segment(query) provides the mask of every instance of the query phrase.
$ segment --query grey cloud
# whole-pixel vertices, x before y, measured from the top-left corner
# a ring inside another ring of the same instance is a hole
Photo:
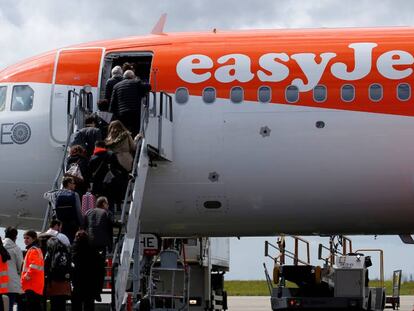
[[[401,0],[384,0],[380,1],[360,0],[321,0],[317,1],[301,0],[173,0],[156,0],[152,1],[136,0],[111,1],[107,0],[88,0],[58,1],[54,0],[28,1],[19,0],[11,1],[0,0],[0,26],[2,30],[2,37],[0,41],[0,50],[6,51],[11,41],[14,45],[14,53],[4,52],[0,53],[0,66],[14,62],[42,51],[88,41],[147,34],[164,12],[168,14],[165,31],[171,32],[210,30],[214,28],[221,30],[267,28],[330,27],[357,27],[411,25],[413,21],[414,2]]]
[[[0,0],[0,16],[13,25],[19,27],[23,24],[23,18],[22,13],[17,7],[17,3],[13,1]]]

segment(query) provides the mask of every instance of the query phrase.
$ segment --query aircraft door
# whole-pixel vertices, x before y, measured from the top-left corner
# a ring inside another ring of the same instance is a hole
[[[149,118],[148,127],[146,131],[146,135],[147,143],[153,147],[158,151],[158,155],[162,158],[169,161],[173,161],[173,112],[172,97],[168,94],[164,92],[158,93],[150,93],[149,100]]]
[[[101,68],[102,56],[104,52],[103,48],[92,47],[86,48],[63,49],[58,51],[56,59],[52,90],[50,113],[51,136],[54,141],[61,144],[66,141],[68,133],[68,113],[73,113],[74,106],[73,103],[68,111],[68,96],[74,96],[69,94],[69,90],[78,93],[86,85],[91,86],[93,100],[95,104],[98,94],[98,90]]]

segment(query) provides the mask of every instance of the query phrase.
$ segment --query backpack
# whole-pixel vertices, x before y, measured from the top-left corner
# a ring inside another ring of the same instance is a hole
[[[47,242],[47,252],[45,258],[45,262],[47,262],[48,269],[48,273],[47,275],[50,280],[61,281],[70,280],[71,266],[71,258],[69,250],[57,237],[50,237]]]
[[[76,205],[76,194],[74,191],[66,190],[61,190],[57,195],[55,205],[55,214],[56,218],[63,222],[70,222],[77,218],[75,207]]]

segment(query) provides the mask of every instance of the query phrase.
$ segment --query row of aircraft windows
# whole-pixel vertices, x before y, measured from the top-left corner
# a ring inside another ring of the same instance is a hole
[[[26,85],[17,85],[13,87],[12,98],[10,110],[13,111],[28,111],[32,109],[33,105],[34,90],[30,86]],[[0,86],[0,111],[4,111],[6,104],[7,86]]]
[[[411,88],[409,84],[405,83],[401,83],[397,87],[396,93],[397,97],[400,101],[406,101],[410,99],[411,95]],[[346,84],[341,87],[341,99],[345,102],[352,102],[355,98],[355,87],[351,84]],[[381,84],[371,84],[368,91],[370,100],[375,102],[380,101],[383,97],[383,88]],[[315,102],[321,103],[327,100],[327,87],[323,85],[318,85],[313,90],[313,98]],[[288,103],[296,103],[299,99],[299,91],[296,86],[290,85],[285,89],[285,98]],[[258,91],[258,101],[262,103],[270,103],[272,96],[272,91],[270,87],[266,86],[261,86]],[[212,87],[206,87],[201,94],[204,102],[209,104],[215,102],[216,98],[216,89]],[[233,87],[230,92],[230,100],[234,103],[241,103],[244,99],[244,90],[240,87]],[[188,101],[189,97],[188,89],[181,87],[176,90],[175,97],[177,103],[184,104]]]

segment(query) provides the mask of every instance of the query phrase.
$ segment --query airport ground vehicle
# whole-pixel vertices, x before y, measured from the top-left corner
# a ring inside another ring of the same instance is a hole
[[[141,297],[140,306],[147,306],[143,310],[162,310],[166,308],[173,310],[183,310],[200,311],[207,310],[216,311],[227,310],[227,296],[224,290],[224,274],[229,268],[229,238],[197,238],[181,239],[164,238],[159,240],[161,244],[157,252],[152,245],[151,249],[143,245],[143,257],[141,268],[141,279],[139,296]],[[141,241],[148,239],[154,240],[154,235],[143,235]]]
[[[381,310],[385,309],[386,297],[384,283],[383,254],[380,249],[368,249],[352,250],[352,243],[349,239],[341,237],[337,240],[338,244],[334,242],[334,236],[330,240],[330,246],[326,247],[320,244],[318,251],[318,258],[323,261],[323,266],[315,266],[310,263],[310,256],[309,243],[304,239],[297,237],[293,237],[295,248],[293,253],[285,249],[285,236],[278,240],[277,246],[265,241],[265,255],[274,259],[273,282],[277,284],[275,288],[265,266],[265,270],[270,293],[272,310],[288,310],[293,309],[316,310]],[[371,257],[365,254],[372,252],[379,252],[380,280],[380,287],[369,287],[369,267],[372,266]],[[303,259],[299,258],[299,244],[303,244],[306,250],[306,255]],[[287,264],[286,258],[292,259],[294,264]],[[276,256],[271,255],[271,250],[276,250]],[[327,250],[328,256],[322,255]],[[343,247],[340,251],[337,246]]]

